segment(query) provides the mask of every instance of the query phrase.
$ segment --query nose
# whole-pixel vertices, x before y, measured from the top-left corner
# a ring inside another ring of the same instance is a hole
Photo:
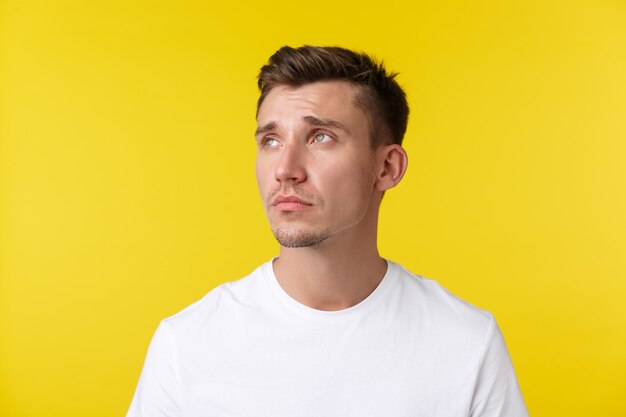
[[[282,150],[279,158],[275,167],[275,179],[280,182],[289,182],[300,183],[306,179],[305,158],[304,151],[299,148],[298,145],[293,144],[285,146]]]

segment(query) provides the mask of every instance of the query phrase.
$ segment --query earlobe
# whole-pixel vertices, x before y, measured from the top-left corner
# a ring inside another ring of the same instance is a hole
[[[384,153],[381,155],[382,161],[382,168],[377,179],[376,187],[380,192],[395,187],[402,179],[406,171],[408,163],[408,157],[405,150],[400,145],[394,144],[383,147],[380,152]]]

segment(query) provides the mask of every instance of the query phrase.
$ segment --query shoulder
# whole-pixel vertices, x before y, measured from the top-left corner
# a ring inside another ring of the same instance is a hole
[[[247,305],[252,305],[259,302],[260,295],[265,284],[264,279],[265,270],[269,263],[265,263],[258,267],[248,275],[238,280],[224,283],[210,290],[205,296],[173,315],[161,321],[167,325],[180,331],[191,330],[205,326],[218,317],[231,314],[239,307]]]
[[[488,336],[494,323],[494,317],[489,311],[479,308],[455,295],[436,281],[411,272],[399,264],[393,263],[397,271],[397,292],[396,296],[416,317],[420,317],[422,324],[441,334],[445,337],[469,339],[474,339],[477,344],[482,344]]]

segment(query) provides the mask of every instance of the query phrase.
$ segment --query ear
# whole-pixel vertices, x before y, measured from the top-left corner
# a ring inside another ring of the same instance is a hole
[[[408,157],[403,147],[397,144],[393,144],[379,148],[381,164],[381,169],[377,177],[375,185],[376,189],[380,191],[384,191],[394,187],[401,181],[406,171],[408,163]]]

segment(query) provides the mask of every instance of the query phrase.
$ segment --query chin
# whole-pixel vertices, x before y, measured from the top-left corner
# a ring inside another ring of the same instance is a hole
[[[325,231],[305,230],[288,230],[277,228],[272,230],[274,235],[281,246],[288,248],[314,247],[319,245],[331,235]]]

